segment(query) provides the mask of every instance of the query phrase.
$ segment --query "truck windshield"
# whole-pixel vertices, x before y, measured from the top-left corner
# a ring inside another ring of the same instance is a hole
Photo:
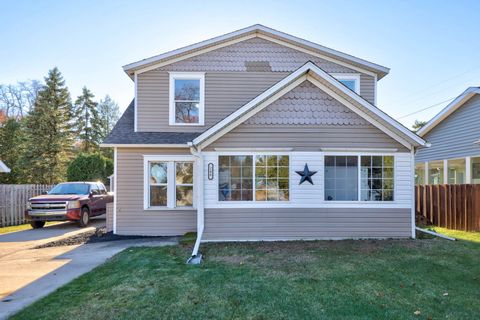
[[[66,183],[64,184],[59,184],[49,191],[48,194],[53,195],[75,194],[80,195],[85,195],[89,193],[89,184],[70,183]]]

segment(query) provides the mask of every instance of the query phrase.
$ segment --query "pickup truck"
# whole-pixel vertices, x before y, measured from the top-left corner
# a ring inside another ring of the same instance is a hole
[[[101,215],[106,213],[106,204],[113,202],[113,193],[108,193],[103,183],[97,182],[67,182],[58,184],[46,194],[30,198],[27,204],[26,218],[34,229],[42,228],[47,221],[77,221],[81,227],[87,227],[91,217]]]

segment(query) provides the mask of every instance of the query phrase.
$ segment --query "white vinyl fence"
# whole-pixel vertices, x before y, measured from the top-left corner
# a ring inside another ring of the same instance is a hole
[[[0,227],[19,225],[25,223],[25,215],[26,205],[29,198],[42,194],[50,190],[54,185],[12,185],[4,184],[0,186]]]

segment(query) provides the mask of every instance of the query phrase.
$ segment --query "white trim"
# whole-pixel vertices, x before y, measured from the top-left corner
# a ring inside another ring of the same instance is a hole
[[[448,161],[449,160],[445,159],[443,161],[443,176],[444,174],[443,180],[443,184],[448,184]]]
[[[204,126],[205,118],[205,72],[169,72],[169,126]],[[176,123],[175,114],[175,79],[191,80],[199,80],[199,91],[200,89],[198,106],[199,110],[199,123]]]
[[[471,168],[471,157],[469,156],[465,158],[465,183],[467,184],[471,184],[472,179]]]
[[[345,152],[343,151],[350,152],[366,152],[373,153],[371,152],[378,153],[385,153],[385,152],[389,153],[393,153],[398,151],[398,149],[396,148],[321,148],[320,150],[324,152]]]
[[[425,170],[424,174],[425,176],[424,185],[428,185],[429,183],[429,175],[430,177],[429,170],[429,165],[427,160],[425,163],[424,161],[424,166]]]
[[[200,181],[197,185],[197,237],[192,253],[192,256],[197,256],[203,234],[204,228],[204,186],[205,188],[204,179],[204,161],[203,154],[194,150],[192,147],[190,150],[192,154],[197,158],[197,173],[198,173],[197,177],[198,181]]]
[[[138,107],[137,109],[138,102],[137,104],[138,96],[138,77],[136,71],[134,74],[134,132],[137,132],[138,122],[138,111],[137,113]]]
[[[415,207],[415,152],[413,148],[411,151],[411,181],[412,184],[410,190],[411,188],[411,202],[412,200],[411,209],[411,236],[414,240],[416,238],[415,229],[416,226],[415,221],[415,214],[416,216]]]
[[[328,89],[328,94],[333,93],[333,91],[315,79],[304,75],[310,71],[315,73],[353,100],[372,113],[376,115],[417,144],[421,145],[425,145],[425,141],[387,115],[379,109],[373,106],[312,63],[310,61],[276,84],[209,129],[193,140],[194,145],[207,145],[222,135],[228,132],[241,123],[264,108],[270,103],[276,100],[286,91],[307,79],[322,89]],[[410,149],[412,144],[407,142],[372,118],[364,112],[360,114],[360,110],[348,101],[337,94],[333,98],[341,98],[340,102],[344,104],[368,120],[374,125]]]
[[[264,151],[269,152],[286,152],[291,151],[294,149],[292,148],[214,148],[215,151],[222,152],[260,152]]]
[[[258,37],[266,37],[271,41],[275,42],[280,41],[287,45],[294,46],[297,50],[301,51],[308,50],[302,47],[312,48],[312,52],[326,60],[334,62],[341,65],[345,64],[352,69],[360,69],[364,73],[370,74],[373,72],[366,69],[376,70],[382,76],[389,73],[389,68],[384,67],[379,65],[320,45],[276,30],[257,24],[249,27],[226,34],[204,41],[178,49],[155,56],[123,66],[124,71],[129,75],[135,71],[140,73],[157,68],[161,66],[185,59],[226,46],[251,38]],[[363,67],[358,67],[342,61],[331,56],[349,61]],[[287,41],[294,43],[290,45]],[[314,52],[317,50],[322,53]]]
[[[436,126],[451,114],[465,103],[472,97],[476,94],[480,94],[480,88],[476,87],[470,87],[467,89],[450,103],[445,107],[435,116],[423,127],[419,130],[417,134],[422,137],[424,136]]]
[[[0,161],[0,173],[10,173],[11,171],[11,170],[1,159]]]
[[[343,80],[353,80],[355,83],[355,88],[354,92],[360,95],[360,82],[361,84],[360,74],[356,73],[330,73],[331,76],[340,81]]]
[[[196,159],[193,155],[143,155],[144,165],[143,195],[143,209],[146,210],[156,211],[167,210],[196,210],[196,184],[200,183],[196,179],[197,171],[195,167]],[[193,162],[193,200],[192,207],[176,207],[176,202],[175,163],[178,162]],[[150,206],[149,191],[150,184],[149,181],[150,178],[149,173],[149,162],[167,162],[167,206]]]
[[[113,234],[117,234],[117,205],[118,193],[117,184],[118,178],[117,180],[118,164],[118,154],[117,149],[115,146],[114,148],[114,191],[113,212]]]
[[[131,148],[189,148],[189,144],[100,144],[100,147],[112,147]]]

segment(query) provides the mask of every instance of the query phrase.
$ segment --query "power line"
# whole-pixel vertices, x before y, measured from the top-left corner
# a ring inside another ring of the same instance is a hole
[[[456,98],[454,97],[449,99],[448,99],[444,101],[440,102],[437,103],[411,113],[397,118],[398,119],[400,119],[408,117],[424,111],[430,109],[447,102],[451,101]]]

